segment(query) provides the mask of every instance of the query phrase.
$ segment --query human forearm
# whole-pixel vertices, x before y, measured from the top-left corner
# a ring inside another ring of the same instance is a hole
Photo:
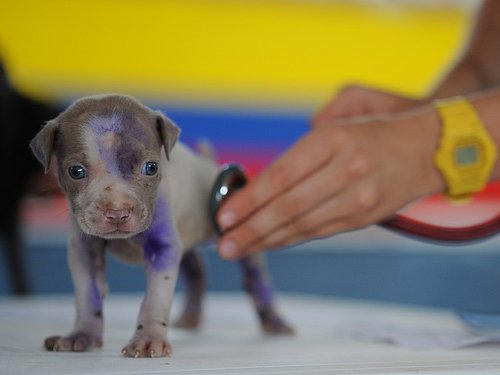
[[[453,96],[467,94],[486,89],[491,87],[491,82],[483,77],[480,68],[472,61],[464,59],[460,63],[451,70],[445,77],[428,95],[426,99],[431,100],[445,98]]]
[[[481,6],[479,10],[476,22],[469,41],[465,47],[462,55],[454,65],[436,86],[429,94],[427,99],[431,99],[443,98],[462,94],[467,94],[495,87],[500,85],[500,70],[497,65],[500,60],[500,24],[497,17],[500,13],[500,0],[486,0]]]

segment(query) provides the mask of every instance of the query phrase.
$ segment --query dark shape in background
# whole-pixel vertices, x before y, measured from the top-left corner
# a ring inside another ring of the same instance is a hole
[[[20,295],[30,293],[30,287],[24,262],[22,241],[20,231],[20,203],[33,181],[40,176],[40,168],[37,161],[32,155],[28,145],[30,140],[45,122],[57,116],[58,110],[56,106],[38,101],[28,97],[17,91],[10,83],[3,63],[0,59],[0,160],[2,180],[1,184],[0,236],[3,241],[3,249],[8,269],[12,292]]]

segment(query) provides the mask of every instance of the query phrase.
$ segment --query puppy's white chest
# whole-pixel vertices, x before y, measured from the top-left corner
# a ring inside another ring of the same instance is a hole
[[[138,243],[132,239],[117,239],[109,241],[107,249],[115,256],[121,260],[129,263],[136,264],[140,264],[144,263],[144,257],[143,246]]]

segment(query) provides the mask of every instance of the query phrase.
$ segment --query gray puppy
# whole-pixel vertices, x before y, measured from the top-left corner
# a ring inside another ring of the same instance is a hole
[[[212,160],[195,154],[179,143],[175,146],[180,130],[161,113],[150,109],[131,97],[116,95],[103,95],[79,99],[55,119],[47,123],[31,142],[32,151],[47,171],[54,154],[58,164],[58,180],[67,197],[71,211],[71,233],[68,246],[68,258],[76,296],[76,320],[73,330],[66,336],[54,336],[45,340],[45,349],[53,351],[85,351],[102,345],[103,321],[103,301],[107,288],[104,278],[105,250],[126,261],[145,265],[147,284],[146,294],[141,306],[134,335],[122,351],[123,356],[138,357],[169,356],[172,350],[166,338],[171,305],[179,269],[186,275],[187,303],[177,325],[193,329],[200,323],[201,299],[204,289],[203,268],[195,248],[213,237],[207,206],[212,185],[218,173],[218,168]],[[259,257],[253,256],[241,261],[245,287],[253,299],[264,331],[270,333],[291,333],[290,329],[274,311],[271,288],[264,267]]]

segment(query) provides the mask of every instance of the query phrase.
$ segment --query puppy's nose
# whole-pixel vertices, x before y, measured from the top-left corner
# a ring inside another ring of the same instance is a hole
[[[130,217],[131,208],[127,208],[125,209],[120,209],[116,210],[114,209],[110,209],[106,210],[105,215],[107,221],[113,224],[121,224],[127,222]]]

